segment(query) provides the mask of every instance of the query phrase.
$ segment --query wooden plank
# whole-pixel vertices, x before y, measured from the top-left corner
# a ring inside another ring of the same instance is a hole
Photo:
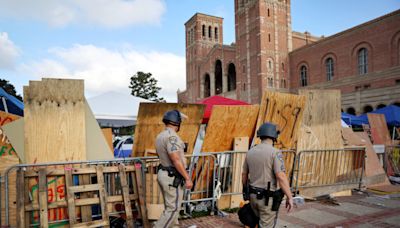
[[[246,153],[236,153],[233,157],[233,165],[232,186],[232,192],[237,193],[241,193],[242,191],[242,179],[243,163],[245,159],[246,155]],[[244,151],[248,151],[249,147],[249,138],[245,137],[236,137],[234,143],[234,149],[232,150],[239,152]],[[231,197],[230,204],[230,208],[238,208],[243,200],[242,194],[238,194],[236,195],[232,195]]]
[[[137,192],[139,197],[139,201],[138,206],[139,204],[139,210],[143,223],[144,228],[149,228],[150,226],[150,224],[148,218],[147,210],[145,202],[145,193],[143,190],[143,182],[144,180],[142,178],[142,166],[140,163],[136,163],[138,164],[135,164],[136,169],[135,173],[135,177],[137,189]]]
[[[69,222],[71,226],[75,224],[76,224],[76,215],[75,200],[75,196],[74,192],[69,189],[74,186],[73,185],[72,173],[70,169],[66,169],[68,170],[65,170],[65,185],[67,190],[67,194],[68,210]]]
[[[124,167],[121,163],[121,165],[119,165],[120,175],[121,185],[124,203],[126,218],[127,225],[128,227],[132,227],[134,226],[132,212],[131,202],[129,196],[129,187],[128,185],[126,173],[124,169]]]
[[[92,221],[92,210],[91,206],[82,206],[81,209],[81,214],[82,222],[87,222]],[[91,183],[90,179],[90,175],[80,175],[79,178],[79,184],[82,185],[87,185]],[[82,193],[81,195],[80,193],[80,198],[81,202],[86,199],[91,197],[94,194],[88,193]],[[80,206],[76,203],[78,202],[75,202],[76,206]]]
[[[104,136],[108,145],[109,145],[110,151],[113,152],[113,139],[112,128],[103,128],[101,129]]]
[[[175,109],[185,114],[190,119],[183,119],[180,129],[178,133],[183,142],[188,143],[188,154],[192,153],[194,145],[200,125],[201,124],[205,105],[195,104],[187,104],[165,103],[140,103],[134,137],[135,137],[133,149],[133,156],[139,157],[144,155],[145,149],[155,149],[155,137],[166,127],[162,121],[163,116],[166,111]]]
[[[3,130],[4,125],[17,122],[20,117],[16,115],[11,114],[0,111],[0,175],[3,175],[4,171],[9,167],[20,163],[19,158],[16,153],[15,148],[11,144],[8,137]],[[17,192],[15,191],[9,191],[9,207],[10,211],[9,216],[10,226],[17,226],[16,212]],[[12,172],[9,176],[9,185],[10,189],[15,189],[16,185],[16,173]],[[1,202],[4,202],[5,198],[5,190],[4,185],[1,185]],[[4,203],[0,206],[0,210],[5,211],[5,207]],[[5,218],[5,213],[1,213],[1,218],[3,222]]]
[[[161,216],[164,210],[164,204],[158,204],[148,203],[146,207],[147,207],[148,215],[148,219],[151,220],[158,220]]]
[[[384,114],[380,114],[368,113],[367,115],[371,130],[372,137],[373,141],[373,144],[378,144],[391,145],[391,140],[389,132]]]
[[[257,121],[256,130],[265,122],[271,122],[277,124],[280,134],[277,140],[275,147],[282,149],[292,149],[296,147],[297,142],[297,138],[300,126],[302,121],[305,102],[305,97],[301,95],[296,95],[284,93],[273,92],[265,91],[262,98]],[[259,144],[260,140],[256,137],[253,141],[252,145]]]
[[[101,212],[102,216],[102,220],[108,222],[103,226],[105,227],[109,227],[109,218],[108,211],[106,206],[107,202],[107,195],[105,190],[104,181],[103,166],[101,165],[99,165],[96,167],[97,171],[97,179],[99,192],[100,204]]]
[[[83,86],[83,80],[55,79],[49,79],[39,82],[35,82],[31,81],[28,88],[24,90],[24,110],[25,158],[27,163],[50,162],[61,161],[82,160],[86,160],[86,142],[85,119],[85,104]]]
[[[74,193],[86,192],[95,191],[99,191],[99,190],[102,186],[99,184],[89,184],[87,185],[75,186],[69,187],[69,190]]]
[[[213,106],[212,112],[207,128],[201,152],[215,152],[228,151],[232,150],[233,145],[235,137],[247,137],[250,139],[252,138],[255,130],[255,127],[259,110],[259,105],[246,105],[244,106]],[[225,132],[222,135],[221,131]]]
[[[107,221],[102,220],[98,220],[96,221],[86,222],[84,223],[76,224],[70,227],[77,228],[82,228],[91,227],[89,228],[96,227],[109,227],[109,222]]]
[[[23,171],[19,169],[17,172],[17,183],[16,187],[17,197],[17,226],[18,228],[22,228],[25,227],[25,190],[24,173]]]
[[[47,197],[48,193],[47,188],[47,183],[46,170],[44,169],[40,169],[39,172],[39,197],[40,217],[40,227],[45,228],[47,228],[49,224],[48,223],[48,218]]]

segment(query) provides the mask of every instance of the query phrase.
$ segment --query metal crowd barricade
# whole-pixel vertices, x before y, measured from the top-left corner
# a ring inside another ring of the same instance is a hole
[[[215,187],[216,174],[216,157],[211,153],[203,153],[199,155],[186,155],[186,162],[189,168],[189,176],[192,178],[193,186],[192,190],[184,190],[183,202],[184,208],[187,213],[191,213],[190,205],[194,203],[207,202],[211,202],[211,211],[213,214],[213,208],[215,207],[216,199],[214,191]],[[163,204],[163,199],[161,191],[157,181],[157,168],[160,163],[159,157],[144,157],[140,158],[143,162],[145,167],[144,174],[146,182],[146,202],[148,208],[156,208],[158,205]]]
[[[31,202],[27,208],[23,207],[28,211],[18,211],[15,213],[25,213],[37,211],[37,208],[44,203],[48,203],[49,212],[55,208],[67,208],[70,202],[66,202],[67,196],[67,186],[62,184],[55,189],[51,191],[51,196],[48,195],[50,188],[48,185],[53,179],[57,182],[58,176],[64,175],[61,182],[65,183],[66,174],[67,170],[82,170],[81,173],[73,174],[73,182],[81,184],[90,184],[93,180],[87,179],[88,183],[83,183],[81,177],[85,175],[89,175],[91,168],[98,166],[104,167],[104,188],[107,193],[108,200],[104,203],[116,202],[110,213],[106,212],[109,216],[125,214],[126,210],[124,207],[124,200],[126,205],[130,204],[128,198],[139,197],[137,192],[131,192],[139,188],[142,193],[146,192],[145,185],[140,186],[133,180],[137,174],[144,180],[144,164],[140,159],[134,158],[126,159],[103,160],[93,161],[83,161],[61,162],[34,164],[22,164],[11,166],[5,170],[1,179],[4,183],[5,190],[4,195],[5,220],[3,225],[2,222],[0,225],[10,227],[10,193],[13,189],[10,189],[10,176],[17,172],[17,180],[16,187],[19,187],[19,178],[23,172],[22,178],[26,179],[25,186],[25,191],[28,191],[27,187],[33,179],[37,183],[38,174],[40,179],[40,170],[45,170],[45,188],[37,191],[45,191],[44,195],[47,199],[45,202],[33,203],[33,195],[29,187],[29,192],[17,192],[17,205],[18,203],[18,195],[25,194],[25,199]],[[55,219],[51,219],[47,224],[67,224],[71,220],[66,216],[59,220],[61,212],[57,211],[54,215]],[[131,168],[127,170],[125,181],[120,178],[120,173],[126,173],[118,166],[122,164],[125,167],[130,166]],[[100,209],[96,209],[89,216],[95,219],[104,216],[103,211],[100,215]],[[127,171],[136,172],[137,169],[139,173],[134,175],[129,175]],[[78,203],[83,206],[88,204],[81,199]],[[124,182],[128,190],[124,193]],[[38,226],[39,222],[35,222],[31,226]],[[56,200],[53,202],[48,201],[50,197]],[[94,201],[94,198],[88,198],[87,201]],[[29,219],[34,217],[32,213]],[[97,176],[95,182],[99,181]],[[117,204],[123,199],[119,206]],[[35,188],[40,188],[39,184]],[[143,211],[137,212],[143,214]]]
[[[396,146],[386,146],[385,148],[385,152],[383,162],[383,166],[387,174],[391,176],[400,175],[400,146],[398,145]]]
[[[294,191],[296,192],[301,188],[318,187],[340,185],[353,185],[358,184],[358,187],[361,188],[365,167],[365,147],[358,147],[356,148],[337,149],[327,150],[313,150],[301,151],[297,156],[297,158],[294,182]]]

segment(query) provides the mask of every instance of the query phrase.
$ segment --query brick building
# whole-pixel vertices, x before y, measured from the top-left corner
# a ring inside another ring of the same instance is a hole
[[[292,31],[291,27],[290,0],[235,0],[235,43],[228,45],[223,45],[223,19],[218,17],[198,13],[185,23],[186,33],[186,91],[178,92],[178,102],[195,102],[203,98],[214,95],[218,95],[241,100],[251,103],[258,103],[264,90],[296,93],[298,89],[307,88],[332,89],[340,89],[342,93],[342,105],[343,111],[358,114],[391,104],[400,104],[400,10],[396,11],[355,27],[328,37],[316,37],[307,32],[303,33]]]

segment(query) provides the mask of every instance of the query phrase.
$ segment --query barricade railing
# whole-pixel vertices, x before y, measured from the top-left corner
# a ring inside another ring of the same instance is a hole
[[[365,167],[365,147],[358,147],[356,148],[337,149],[327,150],[312,150],[302,151],[298,153],[297,157],[295,174],[293,182],[294,182],[294,192],[297,192],[301,188],[318,187],[340,185],[353,185],[358,184],[358,187],[361,188]]]
[[[385,153],[383,161],[383,165],[385,170],[388,175],[393,176],[400,175],[400,146],[398,145],[396,146],[386,146],[385,149]]]
[[[131,158],[125,159],[90,161],[60,162],[37,164],[23,164],[11,166],[3,172],[4,188],[4,205],[4,221],[1,226],[15,226],[19,227],[58,224],[65,225],[95,220],[91,223],[108,224],[111,218],[118,219],[122,214],[128,225],[133,225],[135,220],[132,216],[132,212],[137,211],[146,227],[149,227],[145,210],[145,200],[143,196],[145,192],[144,177],[144,165],[140,159]],[[10,193],[14,194],[14,202],[10,202]],[[10,213],[16,221],[10,221]],[[13,186],[17,189],[10,189],[10,181]],[[98,204],[98,207],[91,207]]]

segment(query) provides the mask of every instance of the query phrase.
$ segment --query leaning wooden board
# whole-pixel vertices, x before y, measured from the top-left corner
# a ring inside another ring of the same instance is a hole
[[[189,118],[183,120],[178,134],[183,141],[188,144],[187,154],[192,154],[194,145],[200,125],[202,121],[205,106],[198,104],[188,104],[166,103],[140,103],[136,127],[134,135],[133,156],[137,157],[144,156],[145,151],[148,150],[155,149],[155,140],[157,135],[164,130],[165,126],[162,120],[164,113],[170,110],[174,110],[175,109],[185,114]]]
[[[82,160],[86,160],[86,143],[85,120],[85,105],[83,80],[53,79],[49,79],[38,82],[31,81],[28,87],[24,87],[24,118],[25,122],[24,126],[25,132],[25,159],[28,164],[43,162]]]
[[[233,148],[233,142],[236,137],[247,137],[250,139],[252,138],[255,130],[255,126],[259,110],[259,105],[255,105],[233,106],[213,106],[212,113],[206,131],[206,133],[201,152],[214,152],[231,151]]]
[[[341,132],[341,95],[339,90],[300,90],[299,94],[306,97],[306,102],[301,126],[298,137],[297,150],[298,153],[305,150],[343,149],[343,142]],[[338,164],[344,159],[352,159],[350,154],[344,154],[339,158],[338,153],[320,153],[318,156],[314,153],[307,153],[302,156],[302,162],[309,164],[304,166],[308,169],[302,171],[303,176],[299,176],[298,180],[301,185],[312,184],[316,181],[326,183],[334,182],[339,174]],[[346,167],[345,172],[350,172],[353,167]],[[311,181],[309,175],[319,177]]]
[[[15,115],[7,113],[0,111],[0,139],[1,137],[0,144],[0,160],[1,158],[0,167],[0,175],[4,178],[2,175],[7,168],[14,165],[19,164],[19,159],[13,147],[10,143],[7,137],[4,133],[1,127],[4,125],[14,121],[20,118],[20,116]],[[16,226],[16,191],[10,191],[9,199],[10,211],[10,226]],[[5,195],[4,196],[5,189],[3,184],[1,187],[1,210],[4,212],[5,210],[5,203],[4,205]],[[9,178],[9,186],[15,186],[16,182],[15,171]],[[5,217],[3,212],[2,214],[1,221],[4,221]],[[5,224],[0,224],[0,226],[3,225]]]
[[[379,144],[390,145],[391,141],[389,132],[384,114],[378,114],[368,113],[367,115],[371,130],[373,144]]]
[[[263,95],[259,111],[256,128],[257,130],[264,122],[271,122],[277,124],[280,134],[278,138],[278,143],[274,146],[281,149],[294,149],[296,146],[298,133],[302,119],[304,110],[305,101],[305,97],[301,95],[296,95],[284,93],[272,92],[266,91]],[[261,143],[259,139],[255,138],[253,141],[253,145]]]

